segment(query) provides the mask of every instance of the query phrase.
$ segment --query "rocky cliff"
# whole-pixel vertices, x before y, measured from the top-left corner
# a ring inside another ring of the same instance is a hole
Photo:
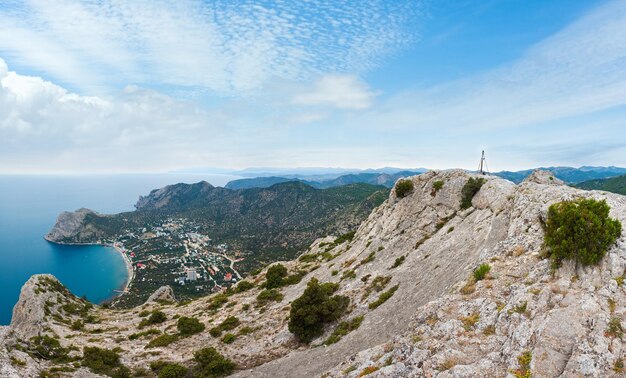
[[[53,242],[66,243],[96,242],[102,235],[102,231],[86,220],[91,216],[100,217],[105,216],[86,208],[82,208],[72,212],[64,212],[59,215],[53,227],[45,237],[46,240]]]
[[[155,300],[133,310],[117,311],[95,308],[72,314],[57,306],[49,306],[42,319],[40,307],[52,301],[34,288],[42,277],[34,277],[24,288],[13,324],[1,334],[8,349],[0,351],[0,363],[22,360],[7,367],[28,378],[31,371],[50,369],[54,364],[23,353],[34,330],[57,336],[63,346],[78,351],[87,346],[122,349],[121,362],[134,369],[145,367],[151,362],[164,359],[190,366],[192,351],[211,345],[237,364],[235,375],[244,377],[365,376],[415,377],[572,376],[599,377],[620,376],[625,351],[619,330],[624,329],[626,291],[623,283],[626,265],[626,241],[622,235],[598,266],[582,268],[567,262],[555,271],[542,256],[543,224],[550,203],[582,197],[604,199],[611,206],[611,216],[626,224],[626,197],[609,193],[581,191],[562,184],[549,173],[536,172],[519,185],[489,176],[467,210],[460,207],[463,187],[471,176],[463,171],[429,172],[411,178],[414,188],[404,199],[394,193],[363,222],[352,239],[330,237],[318,240],[297,260],[283,263],[290,273],[303,278],[283,287],[267,301],[262,300],[265,270],[247,279],[254,288],[210,296],[186,304]],[[349,311],[340,321],[362,319],[356,327],[329,342],[337,323],[327,325],[324,334],[309,345],[299,343],[286,327],[291,302],[302,294],[310,278],[339,284],[337,293],[350,299]],[[195,317],[209,328],[220,328],[231,315],[237,317],[233,341],[215,337],[206,331],[173,341],[170,345],[150,347],[151,339],[175,332],[176,318],[183,316]],[[166,320],[153,326],[154,334],[136,336],[146,312],[158,309],[165,314]],[[480,264],[490,264],[491,271],[477,283],[469,278]],[[98,320],[74,331],[71,326],[73,321],[90,317]],[[56,302],[82,303],[68,294]],[[79,377],[84,370],[75,370],[63,374]]]

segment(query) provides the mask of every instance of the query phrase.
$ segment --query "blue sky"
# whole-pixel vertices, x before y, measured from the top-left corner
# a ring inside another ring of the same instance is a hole
[[[300,166],[474,168],[480,151],[486,148],[491,170],[514,169],[553,165],[626,165],[626,4],[622,1],[563,0],[451,1],[257,1],[79,1],[9,0],[0,5],[0,173],[104,172],[155,172],[197,167],[243,168],[253,166],[296,167]]]

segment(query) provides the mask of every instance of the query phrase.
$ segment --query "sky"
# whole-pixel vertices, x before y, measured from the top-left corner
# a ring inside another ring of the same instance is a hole
[[[376,168],[382,167],[477,168],[481,150],[485,150],[491,171],[524,169],[541,166],[626,165],[626,1],[585,0],[402,0],[318,1],[262,0],[169,1],[151,0],[5,0],[0,3],[0,173],[108,173],[163,172],[205,167],[240,169],[247,167],[321,167]]]

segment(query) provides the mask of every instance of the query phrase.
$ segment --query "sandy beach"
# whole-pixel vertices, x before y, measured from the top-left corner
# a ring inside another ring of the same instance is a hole
[[[121,289],[119,294],[122,295],[126,293],[134,278],[134,271],[129,257],[127,253],[124,252],[119,246],[115,245],[108,245],[114,248],[117,252],[119,252],[124,260],[126,266],[127,272],[127,279],[123,289]]]

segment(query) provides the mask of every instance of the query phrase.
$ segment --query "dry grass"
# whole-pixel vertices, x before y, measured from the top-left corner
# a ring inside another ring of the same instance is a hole
[[[366,368],[359,373],[358,378],[360,378],[373,373],[380,369],[378,366],[371,366]]]
[[[476,289],[474,280],[472,279],[470,280],[468,280],[466,284],[460,289],[460,293],[464,295],[468,295],[474,293]]]
[[[496,329],[494,325],[489,325],[483,330],[483,334],[486,336],[490,336],[495,334],[496,333]]]
[[[445,371],[450,369],[458,364],[458,359],[454,357],[449,357],[445,359],[438,368],[441,371]]]
[[[525,253],[526,251],[524,247],[519,245],[513,249],[512,254],[514,257],[518,257]]]
[[[472,313],[472,314],[466,317],[462,317],[458,319],[463,323],[464,330],[466,331],[470,331],[480,319],[480,317],[478,313]]]

